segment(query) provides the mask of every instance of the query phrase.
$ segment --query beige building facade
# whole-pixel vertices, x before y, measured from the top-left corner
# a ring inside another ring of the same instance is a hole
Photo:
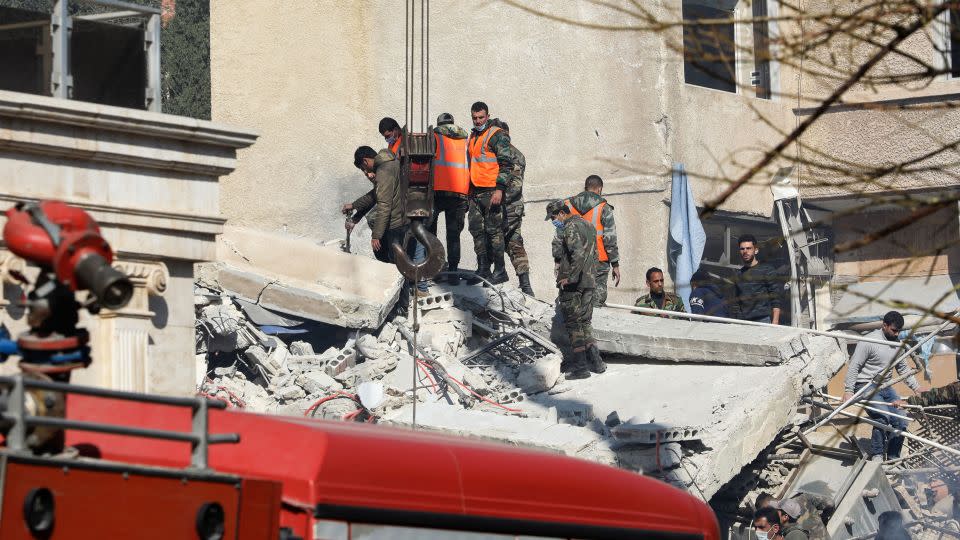
[[[471,3],[437,0],[431,3],[428,121],[447,111],[469,129],[469,104],[480,99],[490,105],[490,114],[510,122],[513,143],[527,156],[524,232],[536,294],[548,298],[554,296],[549,249],[552,228],[541,219],[548,200],[578,193],[587,174],[598,174],[605,179],[604,195],[615,208],[624,282],[610,293],[610,302],[630,303],[645,290],[644,271],[651,266],[666,268],[671,165],[684,164],[699,206],[711,201],[801,122],[839,82],[815,77],[795,61],[776,61],[778,38],[798,31],[793,22],[729,24],[731,82],[725,89],[691,81],[689,39],[679,25],[657,32],[636,30],[643,22],[620,11],[588,2],[553,1],[530,4],[549,17],[500,2]],[[358,145],[384,146],[376,125],[382,116],[404,119],[404,22],[401,3],[290,2],[241,0],[211,5],[212,111],[214,120],[255,127],[263,136],[256,146],[239,152],[241,167],[223,181],[222,210],[230,223],[331,242],[344,236],[339,208],[369,188],[352,164],[352,152]],[[955,154],[942,156],[942,169],[932,173],[902,175],[869,188],[831,180],[827,168],[808,163],[825,155],[837,163],[883,164],[930,146],[932,134],[956,141],[956,111],[876,110],[866,106],[832,108],[800,139],[733,195],[705,225],[709,239],[704,258],[711,268],[731,272],[738,266],[735,238],[751,231],[797,262],[808,243],[798,240],[788,247],[770,184],[784,182],[795,188],[822,237],[815,239],[822,253],[902,217],[903,209],[875,203],[865,212],[846,212],[857,194],[908,191],[920,194],[951,190],[958,184]],[[849,283],[881,278],[875,269],[894,259],[910,258],[909,270],[952,273],[953,247],[929,250],[930,230],[922,222],[900,234],[927,240],[919,250],[893,238],[822,261],[823,271],[805,293],[806,324],[824,326],[831,306]],[[673,0],[644,7],[660,20],[679,21],[689,14],[707,18],[717,13],[747,22],[752,16],[777,17],[780,3],[727,0]],[[952,99],[960,82],[942,75],[931,86],[875,92],[866,85],[856,86],[844,100],[869,104],[923,97],[918,103]],[[960,235],[955,209],[939,213],[938,239]],[[831,65],[838,76],[857,67],[859,48]],[[922,31],[905,46],[936,61],[939,53],[925,45]],[[472,266],[471,239],[464,231],[464,269]],[[902,69],[902,57],[896,55],[877,70]],[[806,10],[830,10],[835,3],[812,3]],[[815,49],[809,61],[831,53]],[[776,60],[762,63],[764,53]]]
[[[235,170],[237,150],[255,142],[254,132],[176,116],[0,90],[0,200],[5,208],[21,201],[58,199],[86,210],[98,221],[102,232],[116,253],[115,267],[130,275],[135,287],[133,299],[126,307],[81,320],[90,331],[94,361],[88,369],[76,371],[72,381],[123,390],[178,395],[194,395],[199,375],[194,353],[193,263],[216,258],[215,238],[225,223],[219,211],[219,178]],[[0,269],[4,290],[0,321],[14,334],[26,329],[25,312],[20,304],[21,286],[10,276],[10,270],[24,271],[33,276],[37,271],[5,249],[0,249]]]

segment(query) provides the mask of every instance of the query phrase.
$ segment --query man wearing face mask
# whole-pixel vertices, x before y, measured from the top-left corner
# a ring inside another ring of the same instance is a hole
[[[880,328],[866,335],[870,339],[889,341],[890,346],[865,342],[859,342],[849,360],[845,383],[844,402],[852,398],[855,392],[869,384],[873,384],[874,388],[889,381],[891,377],[888,371],[883,381],[873,380],[882,373],[899,357],[903,350],[898,337],[904,323],[903,315],[896,311],[889,311],[883,318]],[[884,454],[886,450],[886,460],[899,458],[905,437],[888,432],[878,427],[873,427],[869,453],[873,461],[884,461]],[[878,391],[868,390],[863,398],[869,400],[886,402],[890,405],[872,405],[872,409],[878,409],[902,416],[904,412],[898,408],[904,404],[892,386]],[[908,423],[905,419],[868,409],[867,414],[871,419],[899,430],[906,430]],[[924,390],[912,374],[905,379],[905,383],[918,395]],[[895,370],[902,375],[908,374],[910,369],[905,360],[901,359],[895,363]]]
[[[395,156],[399,156],[399,151],[401,143],[401,129],[398,123],[395,119],[388,117],[384,117],[379,123],[379,133],[383,136],[388,148],[393,152]]]
[[[757,510],[754,516],[753,527],[757,540],[783,540],[783,536],[780,533],[781,525],[778,513],[774,508],[768,507]]]
[[[546,217],[560,232],[561,243],[554,245],[555,260],[558,264],[556,280],[559,291],[557,302],[573,351],[574,357],[565,370],[567,379],[580,379],[589,377],[591,372],[602,373],[607,369],[597,349],[592,333],[593,298],[597,263],[596,232],[592,226],[580,217],[573,214],[563,201],[555,200],[547,205]]]
[[[470,187],[468,219],[469,229],[474,238],[475,248],[478,261],[478,276],[496,284],[508,281],[504,258],[505,251],[503,226],[504,216],[501,206],[514,166],[514,161],[509,135],[501,128],[491,125],[488,106],[482,102],[476,102],[471,107],[471,115],[474,126],[468,141],[468,151],[470,178]],[[489,269],[493,264],[492,275]]]

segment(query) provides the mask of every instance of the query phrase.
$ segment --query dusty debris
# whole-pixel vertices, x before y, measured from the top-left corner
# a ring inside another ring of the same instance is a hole
[[[374,421],[405,425],[413,423],[413,395],[417,399],[416,427],[548,449],[653,475],[708,499],[756,457],[794,416],[796,405],[807,385],[824,385],[846,359],[835,339],[798,337],[789,331],[778,333],[776,343],[736,365],[720,365],[711,357],[680,363],[613,362],[607,373],[579,381],[566,381],[559,370],[566,349],[554,306],[509,287],[460,286],[432,287],[417,313],[418,332],[414,335],[412,313],[387,318],[378,327],[349,334],[333,341],[324,333],[265,335],[263,327],[247,319],[229,291],[198,287],[198,352],[206,352],[210,375],[204,390],[251,410],[355,421]],[[215,347],[200,348],[208,339],[208,315],[236,318]],[[647,348],[660,346],[662,352],[717,330],[705,328]],[[360,385],[377,383],[378,405],[364,408],[358,396]],[[216,393],[218,385],[229,389],[239,400]],[[718,354],[709,343],[696,354]],[[643,339],[637,331],[624,328],[634,341]],[[703,394],[703,399],[690,400],[691,388]],[[759,400],[754,388],[765,388],[767,393]],[[270,320],[269,315],[257,312],[261,321]],[[245,337],[232,339],[234,329]],[[733,326],[717,331],[731,333]]]

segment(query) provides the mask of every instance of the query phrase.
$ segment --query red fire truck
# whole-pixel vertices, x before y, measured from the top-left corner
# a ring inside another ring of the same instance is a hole
[[[283,484],[278,529],[284,531],[280,538],[327,539],[421,538],[504,539],[517,537],[639,539],[719,539],[717,523],[711,509],[699,499],[664,483],[622,470],[557,455],[465,439],[381,426],[259,415],[226,410],[212,410],[208,419],[211,431],[239,434],[239,443],[210,446],[209,465],[215,471],[240,478],[272,480]],[[66,442],[109,461],[180,469],[190,464],[191,443],[165,440],[155,441],[119,435],[70,430]],[[67,419],[95,423],[105,421],[142,429],[183,431],[191,428],[191,414],[162,404],[113,400],[84,396],[70,396]],[[228,528],[226,538],[242,538],[244,531]]]
[[[3,239],[9,249],[40,267],[38,280],[27,296],[29,330],[15,340],[0,338],[0,360],[10,353],[20,356],[21,375],[0,378],[0,430],[5,438],[0,454],[0,537],[4,539],[102,539],[106,538],[236,540],[446,539],[567,538],[594,539],[719,539],[717,521],[708,506],[683,491],[629,472],[561,456],[456,438],[377,426],[267,416],[224,410],[224,403],[198,397],[184,398],[144,395],[68,384],[70,371],[91,363],[87,332],[77,326],[79,309],[122,308],[133,290],[128,278],[110,266],[113,254],[90,215],[60,202],[19,204],[8,210]],[[74,295],[85,290],[92,296],[81,306]]]

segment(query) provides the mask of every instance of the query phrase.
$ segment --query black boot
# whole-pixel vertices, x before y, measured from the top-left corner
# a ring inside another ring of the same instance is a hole
[[[607,366],[602,359],[598,349],[595,344],[592,344],[587,347],[587,363],[589,370],[595,373],[600,374],[606,372]]]
[[[590,377],[590,372],[587,366],[587,360],[585,351],[580,351],[578,352],[574,352],[574,357],[569,366],[567,371],[564,372],[566,380],[584,379]]]
[[[452,286],[457,286],[460,284],[461,276],[457,274],[458,270],[455,266],[448,269],[448,273],[445,277],[445,283],[446,283]]]
[[[532,288],[530,283],[529,274],[525,272],[517,275],[519,282],[520,288],[522,292],[532,297],[535,296]]]
[[[478,260],[478,269],[474,273],[479,277],[471,277],[464,279],[468,285],[476,285],[482,281],[481,277],[489,280],[490,276],[490,265],[486,256],[481,256]]]
[[[507,282],[509,280],[507,272],[506,272],[504,256],[501,254],[493,260],[493,273],[489,279],[490,282],[494,284],[499,284]]]

